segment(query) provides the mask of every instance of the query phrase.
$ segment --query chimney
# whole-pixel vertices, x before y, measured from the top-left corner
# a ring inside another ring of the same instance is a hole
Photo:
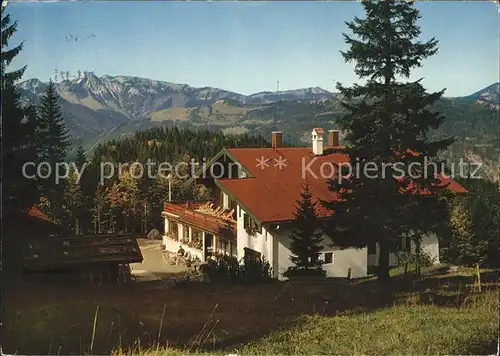
[[[323,140],[324,130],[321,128],[314,128],[312,132],[312,146],[313,154],[318,155],[322,155],[323,153]]]
[[[328,130],[328,143],[327,143],[329,147],[336,147],[340,145],[339,134],[340,134],[339,130]]]
[[[282,146],[282,132],[280,131],[273,131],[272,134],[272,148],[281,148]]]

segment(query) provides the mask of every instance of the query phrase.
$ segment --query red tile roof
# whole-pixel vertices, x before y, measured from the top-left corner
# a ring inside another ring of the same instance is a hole
[[[42,220],[49,222],[54,223],[51,219],[40,210],[36,207],[32,207],[29,211],[28,214],[29,216]]]
[[[228,239],[236,239],[236,224],[224,219],[202,213],[194,210],[208,202],[186,202],[172,202],[164,203],[163,212],[177,216],[178,221],[186,224],[217,235],[222,236]]]
[[[66,236],[70,233],[66,227],[58,225],[37,208],[32,206],[28,211],[23,213],[15,212],[4,212],[4,220],[9,222],[5,223],[3,232],[5,236],[10,236],[26,238],[46,237],[50,235],[61,236]]]
[[[337,200],[337,194],[329,190],[325,180],[322,176],[320,167],[323,163],[328,162],[337,165],[348,162],[348,155],[343,152],[343,147],[326,147],[322,156],[315,156],[310,147],[296,148],[247,148],[227,149],[228,153],[233,157],[246,169],[250,172],[253,177],[236,179],[221,179],[216,181],[223,190],[227,192],[240,203],[244,210],[248,210],[257,219],[261,222],[276,222],[293,220],[297,202],[304,184],[309,183],[314,199],[329,200]],[[468,192],[454,180],[442,178],[441,180],[444,184],[449,183],[448,189],[457,193]],[[327,217],[332,212],[317,203],[318,216]],[[329,177],[331,173],[330,165],[324,165],[323,176]],[[310,171],[306,171],[303,177],[303,167],[310,167]],[[265,166],[256,166],[260,162],[265,162]],[[280,157],[283,164],[279,167]]]

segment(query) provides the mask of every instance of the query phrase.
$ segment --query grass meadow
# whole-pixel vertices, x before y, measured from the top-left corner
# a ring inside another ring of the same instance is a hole
[[[21,283],[3,293],[2,352],[13,354],[141,354],[151,355],[208,353],[217,354],[492,354],[497,352],[499,315],[498,271],[481,271],[481,291],[473,270],[463,269],[450,273],[446,265],[426,271],[423,277],[396,275],[389,284],[383,285],[373,278],[355,280],[346,285],[332,279],[290,282],[276,282],[253,286],[210,285],[198,284],[175,287],[164,282],[145,282],[119,286],[95,286],[83,285],[65,286],[37,283]]]

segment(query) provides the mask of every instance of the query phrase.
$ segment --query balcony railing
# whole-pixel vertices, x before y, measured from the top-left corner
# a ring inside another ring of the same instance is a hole
[[[175,241],[187,246],[191,248],[197,249],[201,251],[203,247],[203,243],[202,238],[193,238],[190,242],[187,237],[183,237],[182,239],[179,239],[177,235],[172,233],[167,233],[166,236],[167,237]]]

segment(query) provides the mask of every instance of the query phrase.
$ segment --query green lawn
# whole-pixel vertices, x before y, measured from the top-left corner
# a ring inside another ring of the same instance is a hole
[[[353,355],[382,354],[428,355],[441,354],[492,354],[497,348],[490,349],[498,337],[498,293],[490,292],[480,297],[473,297],[468,307],[441,307],[432,305],[395,306],[372,313],[365,313],[354,316],[323,317],[319,316],[306,317],[305,323],[299,328],[274,334],[264,339],[239,348],[237,352],[243,354],[345,354]]]

